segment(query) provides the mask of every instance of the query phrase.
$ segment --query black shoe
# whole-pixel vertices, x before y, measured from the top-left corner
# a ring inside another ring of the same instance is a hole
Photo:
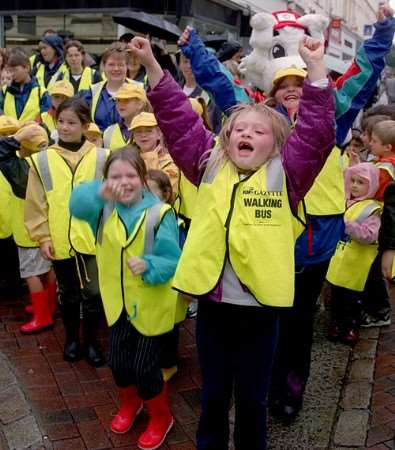
[[[81,356],[80,351],[80,347],[78,341],[74,340],[65,343],[63,357],[64,355],[64,360],[70,362],[75,362],[79,360],[80,360]]]
[[[105,364],[105,360],[97,344],[87,344],[84,349],[84,355],[88,363],[93,367],[100,367],[104,365]]]

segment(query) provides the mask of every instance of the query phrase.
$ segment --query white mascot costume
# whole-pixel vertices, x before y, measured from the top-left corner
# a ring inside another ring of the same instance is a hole
[[[324,34],[330,19],[318,14],[311,14],[300,16],[294,12],[285,10],[273,12],[272,14],[262,12],[254,15],[251,20],[252,33],[249,41],[253,51],[240,62],[239,70],[244,76],[247,83],[260,89],[267,93],[271,91],[273,76],[279,70],[293,66],[304,69],[305,65],[298,52],[299,43],[305,33],[324,42]]]

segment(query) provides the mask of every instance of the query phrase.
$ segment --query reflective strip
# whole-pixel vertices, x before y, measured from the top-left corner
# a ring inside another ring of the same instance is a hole
[[[154,205],[148,209],[146,217],[145,233],[144,248],[144,255],[151,254],[153,253],[154,242],[155,234],[155,230],[160,222],[160,213],[163,206],[163,202],[161,202]]]
[[[371,215],[376,211],[380,209],[379,205],[375,204],[367,204],[358,216],[356,220],[356,222],[360,224],[363,222]]]
[[[103,232],[104,226],[107,221],[111,215],[114,209],[115,205],[115,203],[111,201],[110,201],[105,204],[103,211],[99,224],[97,232],[97,241],[100,245],[102,244]]]
[[[106,148],[110,149],[111,143],[116,127],[119,124],[113,124],[106,129],[103,135],[103,142],[104,148]]]
[[[107,153],[105,149],[101,148],[96,148],[96,165],[94,179],[97,180],[101,180],[103,177],[103,168],[107,158]]]
[[[375,165],[377,168],[386,170],[393,179],[395,179],[395,170],[394,166],[390,163],[384,162],[378,162],[380,163],[376,163]]]
[[[283,181],[284,173],[281,158],[278,156],[269,161],[266,168],[266,190],[269,192],[281,192],[283,189]]]
[[[50,173],[48,157],[47,151],[43,151],[38,153],[37,160],[40,174],[44,187],[45,191],[48,192],[52,190],[53,188],[52,178]]]
[[[91,105],[91,116],[93,123],[94,121],[94,117],[95,115],[98,102],[101,92],[106,82],[102,81],[94,84],[90,86],[92,96]]]

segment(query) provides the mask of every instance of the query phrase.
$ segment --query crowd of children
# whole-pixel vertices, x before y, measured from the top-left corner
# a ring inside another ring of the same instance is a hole
[[[188,27],[180,38],[180,81],[159,62],[148,39],[137,37],[114,43],[103,53],[99,69],[90,68],[82,43],[73,39],[66,43],[50,29],[42,37],[37,54],[29,58],[21,48],[0,51],[1,85],[0,110],[0,247],[12,263],[19,257],[19,272],[28,289],[30,301],[25,310],[32,317],[19,328],[22,334],[38,333],[54,327],[54,315],[59,307],[65,330],[64,359],[73,363],[83,357],[95,368],[108,363],[119,393],[119,409],[109,425],[113,433],[127,433],[145,405],[150,419],[137,444],[140,449],[156,449],[163,443],[174,422],[167,395],[167,381],[176,373],[179,325],[185,318],[188,303],[196,302],[196,341],[202,377],[201,414],[197,434],[198,450],[227,450],[229,443],[229,410],[233,396],[235,408],[234,441],[236,450],[264,450],[267,446],[266,424],[267,408],[287,422],[299,413],[309,373],[315,308],[325,279],[331,290],[329,340],[353,346],[358,342],[360,327],[390,325],[388,282],[392,280],[395,251],[395,107],[376,107],[364,113],[359,128],[352,128],[362,105],[366,103],[379,76],[395,30],[395,20],[389,7],[380,7],[374,38],[365,42],[360,51],[373,67],[364,79],[353,69],[333,86],[324,65],[324,43],[305,35],[298,48],[306,69],[291,67],[276,72],[266,102],[240,104],[220,112],[222,105],[215,83],[199,86],[201,72],[218,63],[213,54],[204,49],[195,30]],[[109,355],[103,355],[97,337],[102,312],[109,328]],[[19,296],[21,281],[4,265],[1,275]],[[208,64],[196,71],[196,48]]]

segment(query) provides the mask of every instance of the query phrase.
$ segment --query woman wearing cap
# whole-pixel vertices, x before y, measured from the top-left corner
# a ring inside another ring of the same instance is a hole
[[[41,123],[45,124],[49,131],[52,139],[57,140],[56,123],[56,112],[61,103],[62,103],[68,98],[72,97],[74,93],[73,87],[70,82],[64,80],[60,80],[55,82],[49,89],[48,91],[51,98],[51,108],[46,112],[41,115]]]
[[[104,147],[113,150],[124,147],[129,143],[131,135],[129,128],[132,121],[135,116],[147,108],[148,102],[143,85],[132,83],[124,83],[120,89],[115,95],[116,103],[116,107],[121,119],[120,121],[110,126],[104,131],[103,138],[103,143]]]
[[[119,42],[115,42],[102,54],[102,62],[105,80],[92,85],[87,91],[83,91],[81,95],[90,107],[92,121],[98,125],[102,132],[111,125],[120,121],[120,116],[116,108],[116,104],[114,100],[116,94],[121,88],[124,83],[130,83],[141,84],[127,78],[127,73],[128,55],[125,44]]]
[[[163,140],[161,132],[155,117],[153,113],[142,112],[133,119],[130,126],[130,130],[133,134],[133,140],[139,149],[142,157],[147,167],[147,170],[160,170],[164,172],[168,175],[172,186],[173,194],[172,202],[178,191],[179,175],[179,170],[173,161],[170,155],[162,142]]]
[[[21,50],[15,50],[10,53],[7,66],[12,75],[13,80],[10,86],[0,92],[0,108],[6,115],[14,118],[20,121],[31,120],[36,120],[39,115],[49,109],[51,103],[48,93],[38,85],[36,79],[31,77],[30,61],[26,54]]]
[[[47,35],[42,38],[39,45],[40,54],[38,58],[40,61],[36,66],[33,72],[33,74],[42,88],[46,88],[56,81],[59,77],[59,75],[67,70],[63,57],[63,41],[59,35]]]
[[[91,85],[102,81],[101,73],[89,67],[85,66],[84,60],[85,56],[85,51],[83,46],[79,40],[69,40],[64,47],[64,54],[67,70],[60,74],[58,79],[63,79],[69,81],[72,85],[75,93],[89,89]]]

